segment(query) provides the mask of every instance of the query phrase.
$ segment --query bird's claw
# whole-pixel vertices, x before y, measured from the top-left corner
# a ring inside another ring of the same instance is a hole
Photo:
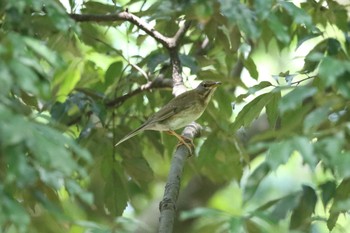
[[[176,147],[178,148],[178,147],[182,145],[186,146],[189,152],[189,156],[187,157],[191,157],[193,154],[193,153],[195,146],[192,139],[182,136],[181,135],[181,140],[179,137],[179,141]]]

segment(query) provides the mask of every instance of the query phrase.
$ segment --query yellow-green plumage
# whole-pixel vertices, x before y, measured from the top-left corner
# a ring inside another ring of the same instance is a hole
[[[166,131],[172,131],[184,127],[194,121],[198,119],[202,114],[206,108],[216,88],[221,82],[207,81],[203,81],[198,87],[192,90],[183,93],[169,101],[167,104],[154,114],[145,122],[138,128],[128,134],[118,142],[115,146],[116,146],[134,136],[145,130]]]

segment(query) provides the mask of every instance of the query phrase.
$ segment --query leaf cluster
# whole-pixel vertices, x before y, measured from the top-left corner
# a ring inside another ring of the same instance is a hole
[[[130,1],[125,5],[120,1],[83,1],[69,1],[69,6],[63,6],[59,0],[19,0],[0,3],[0,208],[0,227],[5,232],[49,232],[90,230],[95,232],[140,231],[142,224],[123,215],[127,206],[131,207],[134,216],[157,216],[147,209],[149,203],[160,198],[160,189],[167,175],[169,163],[176,141],[171,136],[147,131],[115,148],[114,144],[127,133],[137,127],[150,115],[171,99],[172,65],[167,51],[135,24],[119,21],[76,23],[68,13],[109,15],[127,9],[153,25],[155,30],[166,36],[173,36],[182,22],[192,20],[192,26],[184,37],[178,52],[186,86],[193,88],[202,80],[210,79],[223,82],[199,122],[204,128],[202,137],[196,141],[196,151],[186,167],[182,183],[188,201],[177,229],[183,228],[182,232],[272,232],[276,231],[321,232],[325,225],[330,230],[340,230],[338,218],[349,211],[350,163],[349,132],[350,63],[349,20],[347,8],[334,0],[315,1],[309,0],[297,5],[291,1],[260,0],[174,1]],[[281,54],[309,43],[313,47],[302,57],[304,64],[297,72],[277,67],[280,73],[273,78],[262,73],[257,57],[262,54]],[[289,165],[296,155],[301,161],[295,173],[301,168],[308,170],[313,179],[293,185],[276,197],[272,195],[272,188],[264,190],[272,175]],[[195,176],[202,177],[202,192],[195,196],[188,186]],[[230,190],[232,183],[239,184],[229,195],[222,194],[221,190]],[[215,184],[211,190],[205,188],[209,181]],[[262,128],[257,125],[265,116],[266,120]],[[152,228],[151,223],[142,232]],[[224,197],[229,197],[227,202],[223,204]],[[237,112],[235,106],[242,109]]]

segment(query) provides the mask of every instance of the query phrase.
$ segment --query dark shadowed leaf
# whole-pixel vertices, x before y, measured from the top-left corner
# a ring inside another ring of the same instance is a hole
[[[323,206],[326,210],[328,204],[333,197],[334,197],[336,190],[336,185],[335,181],[326,181],[326,182],[319,185],[319,187],[321,191],[321,198],[323,205]]]
[[[315,191],[312,187],[305,185],[303,185],[303,189],[301,195],[298,205],[293,211],[292,213],[290,225],[290,229],[298,229],[307,232],[311,229],[310,228],[312,220],[311,218],[314,211],[315,211],[315,207],[317,202],[317,196]]]

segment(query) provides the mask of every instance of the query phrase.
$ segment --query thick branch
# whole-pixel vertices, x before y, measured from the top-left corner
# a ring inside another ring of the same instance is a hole
[[[176,204],[178,197],[183,168],[186,160],[189,156],[190,152],[185,145],[182,145],[177,148],[175,152],[172,160],[169,174],[165,188],[163,199],[160,203],[159,210],[160,208],[160,221],[158,231],[160,233],[171,233],[173,229],[173,226],[176,214]],[[185,128],[182,135],[188,138],[192,139],[200,134],[201,126],[194,122]]]
[[[187,91],[186,87],[184,86],[182,74],[182,67],[178,52],[178,50],[176,49],[171,49],[170,51],[169,49],[170,61],[172,66],[172,70],[173,88],[173,95],[176,96],[186,91]]]
[[[71,18],[78,22],[107,22],[124,21],[128,21],[135,25],[152,37],[157,41],[162,44],[165,48],[170,49],[174,48],[178,46],[178,41],[182,39],[183,36],[190,26],[190,22],[185,22],[183,26],[179,28],[177,32],[174,37],[167,37],[157,31],[148,23],[137,16],[127,11],[122,12],[113,14],[102,15],[96,14],[69,14]]]
[[[190,28],[191,22],[189,21],[183,24],[172,39],[173,44],[173,47],[168,48],[171,63],[172,67],[173,90],[173,95],[177,96],[178,95],[186,91],[188,91],[187,90],[183,83],[182,71],[182,67],[181,62],[179,56],[178,49],[180,42],[188,29]]]

